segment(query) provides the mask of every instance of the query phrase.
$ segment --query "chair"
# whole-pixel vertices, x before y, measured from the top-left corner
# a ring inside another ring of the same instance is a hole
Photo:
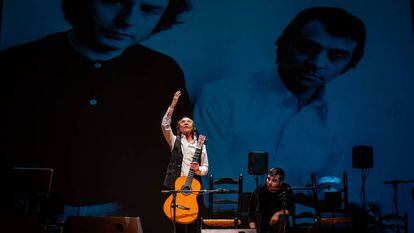
[[[317,178],[315,174],[311,175],[312,184],[315,188],[315,192],[316,214],[319,218],[319,223],[321,227],[325,227],[344,226],[348,227],[352,220],[351,216],[348,211],[348,184],[347,173],[343,171],[342,177],[332,176],[324,176]]]
[[[408,215],[406,211],[402,216],[400,215],[390,214],[382,216],[380,213],[379,218],[379,224],[380,232],[390,232],[387,230],[391,230],[393,232],[401,232],[408,233]]]
[[[320,220],[317,214],[316,206],[316,202],[317,198],[316,197],[317,193],[316,190],[316,186],[311,186],[310,189],[311,193],[305,193],[301,192],[294,195],[295,208],[293,213],[291,214],[292,224],[290,232],[304,232],[308,233],[313,232],[319,232],[320,228]]]
[[[228,177],[221,178],[216,180],[213,179],[213,175],[210,175],[209,180],[209,189],[219,191],[210,193],[209,192],[208,201],[209,204],[208,209],[208,217],[202,219],[202,227],[226,228],[227,227],[238,228],[241,223],[241,212],[243,177],[240,173],[238,180]]]
[[[319,232],[320,227],[319,226],[319,219],[317,215],[313,212],[307,211],[306,211],[298,213],[294,213],[291,215],[292,219],[292,225],[289,232],[304,232],[308,233],[315,232]]]
[[[68,219],[68,232],[71,233],[121,233],[119,232],[128,233],[143,233],[141,223],[139,217],[102,217],[70,216]]]

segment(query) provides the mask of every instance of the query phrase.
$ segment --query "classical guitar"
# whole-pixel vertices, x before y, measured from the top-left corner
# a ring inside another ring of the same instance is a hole
[[[175,190],[180,190],[184,192],[178,192],[176,196],[176,205],[175,222],[182,224],[189,224],[195,221],[198,215],[197,192],[185,192],[186,191],[191,190],[196,191],[200,190],[201,186],[200,181],[193,179],[194,175],[194,170],[190,169],[187,176],[183,176],[176,179],[175,184]],[[173,193],[167,199],[164,204],[163,209],[166,216],[172,221],[174,220],[174,212],[172,204],[173,202]],[[202,149],[206,136],[200,135],[197,142],[195,153],[192,160],[194,162],[198,162],[201,155]]]

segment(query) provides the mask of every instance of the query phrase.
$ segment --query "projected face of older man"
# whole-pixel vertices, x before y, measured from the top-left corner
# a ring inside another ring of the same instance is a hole
[[[287,76],[286,81],[300,90],[317,89],[328,83],[343,72],[351,60],[357,42],[345,37],[336,37],[329,34],[325,29],[323,23],[318,20],[313,20],[304,25],[300,36],[290,44],[287,55],[281,63],[282,68]]]

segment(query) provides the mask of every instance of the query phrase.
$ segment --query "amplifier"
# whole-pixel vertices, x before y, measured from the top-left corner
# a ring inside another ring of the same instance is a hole
[[[201,233],[256,233],[256,229],[201,229]]]

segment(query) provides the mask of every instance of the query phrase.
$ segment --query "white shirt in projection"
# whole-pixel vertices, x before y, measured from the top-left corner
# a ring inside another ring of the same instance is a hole
[[[210,83],[203,88],[195,107],[194,118],[198,125],[198,130],[208,137],[207,145],[209,149],[209,172],[215,177],[223,177],[228,176],[236,178],[242,172],[244,176],[244,192],[254,191],[255,185],[254,176],[248,176],[248,152],[253,151],[265,151],[269,153],[269,167],[282,167],[287,174],[287,181],[292,185],[304,185],[310,182],[310,173],[329,172],[334,169],[334,165],[340,163],[343,159],[338,147],[338,125],[330,119],[328,112],[328,105],[325,99],[325,90],[311,103],[299,110],[297,106],[297,100],[286,88],[280,78],[276,69],[261,72],[249,77],[225,79]]]

